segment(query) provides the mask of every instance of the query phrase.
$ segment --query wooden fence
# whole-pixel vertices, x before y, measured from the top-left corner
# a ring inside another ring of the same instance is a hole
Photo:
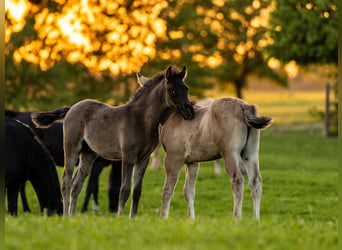
[[[325,91],[325,108],[323,124],[323,132],[324,136],[337,136],[337,126],[338,128],[337,122],[337,118],[338,102],[336,101],[331,101],[330,98],[330,93],[331,89],[329,84],[326,84]]]

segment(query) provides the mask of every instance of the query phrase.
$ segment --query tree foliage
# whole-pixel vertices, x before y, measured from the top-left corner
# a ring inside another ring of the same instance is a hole
[[[26,19],[26,25],[31,25],[31,31],[17,47],[13,54],[14,60],[18,62],[25,61],[39,65],[42,71],[52,67],[54,63],[64,58],[71,63],[80,62],[93,71],[109,71],[114,75],[136,72],[148,61],[155,56],[156,50],[155,44],[157,39],[164,35],[165,27],[165,21],[159,18],[160,11],[167,6],[167,2],[163,0],[151,0],[129,1],[120,0],[112,1],[85,0],[81,1],[49,0],[35,4],[24,0],[20,0],[27,6],[19,22],[22,26]],[[11,24],[15,21],[15,9],[7,8],[6,15],[6,42],[10,41],[10,37],[15,30]]]
[[[268,31],[268,19],[269,15],[272,10],[272,5],[268,1],[250,0],[232,1],[216,0],[212,1],[198,0],[190,1],[174,1],[170,2],[168,7],[162,11],[162,15],[163,19],[167,20],[167,38],[158,41],[157,61],[173,61],[189,65],[192,72],[192,79],[199,85],[192,89],[196,94],[200,95],[207,79],[206,76],[213,77],[222,85],[233,84],[236,88],[236,95],[242,98],[242,88],[246,87],[247,77],[253,74],[263,77],[267,77],[272,79],[283,85],[287,84],[285,75],[275,71],[269,67],[268,62],[269,58],[263,53],[263,48],[270,43]]]
[[[266,52],[284,62],[294,60],[302,65],[317,64],[332,64],[337,65],[338,61],[338,43],[337,24],[338,20],[337,5],[337,0],[332,0],[328,1],[324,0],[307,1],[303,0],[291,1],[277,0],[275,9],[270,20],[270,30],[271,36],[274,42],[266,48]],[[335,81],[333,87],[334,99],[329,122],[335,131],[337,127],[338,99],[338,90],[337,71],[332,77]],[[315,110],[312,113],[320,116],[323,120],[323,112]]]
[[[90,97],[116,104],[126,101],[137,86],[133,81],[133,72],[138,72],[145,63],[156,56],[156,40],[163,36],[165,31],[165,21],[159,17],[160,10],[167,6],[167,2],[162,0],[142,1],[109,1],[105,0],[99,1],[91,0],[75,1],[53,0],[20,0],[16,1],[6,0],[5,21],[6,31],[5,35],[6,79],[6,106],[12,108],[34,108],[34,106],[47,106],[54,105],[51,100],[60,105],[70,105],[82,98]]]
[[[317,1],[309,5],[302,0],[286,2],[280,0],[276,2],[265,0],[192,0],[188,1],[178,0],[167,1],[163,0],[84,0],[80,1],[50,0],[6,0],[5,20],[6,92],[6,102],[14,107],[18,103],[28,108],[28,101],[32,102],[36,98],[47,101],[53,99],[58,103],[73,104],[76,100],[86,97],[91,97],[114,104],[127,100],[137,86],[134,74],[142,69],[150,75],[172,64],[188,66],[191,83],[190,94],[199,96],[203,95],[203,90],[215,84],[222,86],[233,84],[236,88],[237,97],[242,97],[242,90],[246,85],[248,76],[253,75],[270,78],[283,85],[287,83],[286,75],[270,67],[269,61],[272,56],[285,61],[293,59],[297,52],[299,62],[313,61],[307,55],[325,62],[335,61],[334,54],[330,52],[336,44],[334,31],[331,25],[335,23],[335,2]],[[312,17],[313,13],[320,13],[318,18]],[[309,45],[322,44],[314,49]],[[323,32],[315,34],[316,28]],[[281,17],[284,13],[291,17]],[[294,7],[297,13],[290,12]],[[272,16],[269,27],[269,18],[272,12]]]
[[[270,26],[271,38],[275,41],[267,48],[266,52],[284,62],[294,60],[301,64],[305,65],[315,63],[332,63],[337,64],[338,58],[338,54],[337,21],[338,17],[337,10],[337,0],[316,0],[312,1],[300,0],[293,1],[277,0],[275,9],[270,20]]]

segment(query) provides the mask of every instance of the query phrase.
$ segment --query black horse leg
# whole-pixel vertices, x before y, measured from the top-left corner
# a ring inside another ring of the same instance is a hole
[[[7,190],[7,196],[8,212],[12,215],[17,216],[17,205],[19,190],[19,186],[11,186],[6,188]]]
[[[99,162],[96,160],[93,165],[91,171],[88,182],[86,192],[84,203],[83,203],[81,211],[83,212],[87,211],[89,201],[91,194],[93,194],[94,198],[95,205],[98,206],[98,194],[99,176],[104,166],[101,162]]]
[[[119,198],[121,183],[122,162],[123,161],[113,161],[112,163],[112,167],[110,172],[109,181],[108,191],[109,207],[109,211],[115,213],[118,211]]]
[[[20,188],[20,193],[23,207],[23,211],[26,212],[31,212],[30,208],[29,207],[26,195],[25,187],[25,183],[21,185]]]

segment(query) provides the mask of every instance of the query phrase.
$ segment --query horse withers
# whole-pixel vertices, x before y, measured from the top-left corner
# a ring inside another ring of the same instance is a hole
[[[199,162],[215,160],[223,157],[225,169],[230,179],[234,198],[234,204],[233,217],[239,219],[242,215],[242,200],[243,198],[244,180],[240,170],[245,168],[249,179],[249,185],[253,200],[254,210],[253,212],[254,218],[259,219],[260,215],[260,204],[262,189],[262,183],[259,171],[259,162],[258,157],[260,130],[270,125],[272,119],[268,117],[258,117],[256,107],[247,103],[241,99],[229,98],[221,98],[215,100],[210,106],[202,107],[195,107],[196,117],[191,120],[183,120],[177,113],[173,113],[166,122],[163,127],[161,134],[161,141],[166,153],[165,160],[166,178],[163,190],[163,197],[161,213],[162,217],[167,218],[168,216],[170,203],[179,174],[180,170],[185,163],[186,165],[186,180],[184,188],[184,193],[188,206],[189,218],[195,218],[194,206],[195,190],[195,184],[199,167]],[[241,165],[245,165],[242,169]]]
[[[183,119],[194,119],[195,112],[188,98],[188,88],[184,82],[186,75],[186,66],[181,70],[170,66],[168,69],[155,75],[136,91],[131,101],[124,105],[115,107],[93,100],[85,100],[73,105],[67,113],[62,115],[60,111],[49,112],[38,114],[33,118],[36,123],[42,125],[48,125],[52,122],[45,119],[52,116],[56,119],[64,119],[64,136],[65,166],[62,178],[62,189],[64,205],[63,215],[73,215],[76,210],[77,200],[84,181],[91,169],[91,165],[98,155],[111,159],[122,159],[122,182],[120,190],[118,216],[123,215],[125,204],[130,194],[131,188],[131,180],[133,174],[133,194],[130,212],[130,218],[137,216],[138,205],[141,193],[142,182],[151,154],[159,142],[159,135],[158,130],[159,124],[166,120],[175,109]],[[74,178],[73,171],[78,158],[80,156],[80,163]]]

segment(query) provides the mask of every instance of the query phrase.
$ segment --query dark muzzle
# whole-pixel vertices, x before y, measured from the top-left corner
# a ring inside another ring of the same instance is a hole
[[[181,114],[185,120],[190,120],[194,118],[195,116],[195,112],[192,105],[190,104],[184,104],[180,110],[181,112]]]

